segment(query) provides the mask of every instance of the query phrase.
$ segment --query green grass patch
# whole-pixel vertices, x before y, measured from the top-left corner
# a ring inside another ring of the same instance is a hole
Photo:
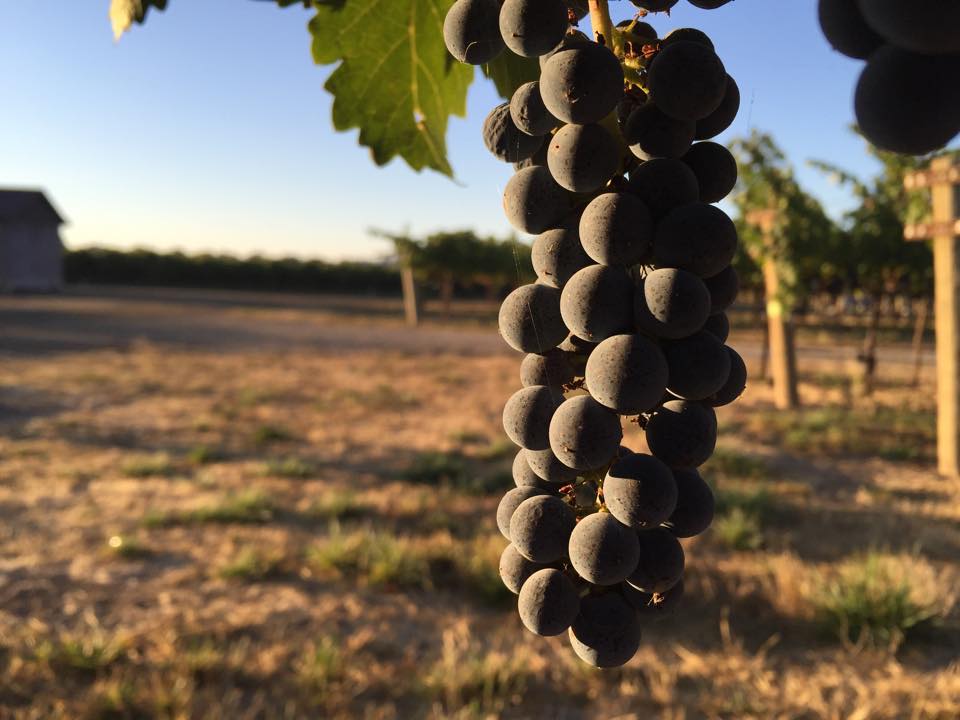
[[[221,578],[254,581],[264,580],[282,575],[283,557],[276,554],[266,554],[252,547],[244,547],[233,558],[220,568],[218,574]]]
[[[305,512],[311,518],[327,520],[347,520],[356,519],[369,514],[370,508],[365,504],[357,499],[356,495],[350,491],[331,491],[314,501]]]
[[[187,455],[188,461],[196,465],[204,465],[218,462],[224,459],[223,453],[216,449],[206,445],[198,445],[190,449]]]
[[[279,442],[283,442],[292,440],[294,436],[289,430],[282,426],[270,424],[264,424],[257,427],[254,432],[253,439],[254,444],[258,446],[263,446]]]
[[[35,647],[35,658],[57,672],[73,672],[83,674],[93,674],[105,670],[126,657],[126,645],[115,638],[109,638],[99,632],[87,637],[67,637],[42,639]]]
[[[481,494],[510,488],[513,483],[510,470],[499,467],[491,467],[491,463],[474,463],[462,454],[458,452],[427,451],[419,454],[413,460],[399,475],[402,480],[413,483],[444,487],[465,492]]]
[[[433,587],[428,557],[425,553],[408,542],[385,532],[370,530],[344,534],[337,525],[333,525],[330,534],[324,539],[307,550],[306,559],[309,566],[320,574],[359,579],[369,586],[402,589],[429,589]]]
[[[725,514],[717,516],[712,524],[712,531],[715,538],[728,548],[740,551],[756,550],[762,547],[764,540],[760,522],[756,515],[748,513],[743,509],[738,507]]]
[[[155,453],[148,455],[143,455],[127,458],[121,463],[121,472],[128,477],[136,478],[159,477],[168,477],[174,474],[176,469],[171,457],[166,453]]]
[[[344,656],[336,639],[330,636],[321,636],[305,653],[296,670],[298,679],[301,685],[310,692],[322,695],[327,692],[332,685],[343,677],[345,666]]]
[[[317,470],[315,466],[307,461],[296,457],[286,457],[288,458],[270,460],[265,463],[263,470],[266,475],[294,479],[308,479],[316,476]]]
[[[844,640],[878,646],[898,646],[910,631],[936,617],[937,613],[932,607],[920,603],[914,599],[911,586],[906,577],[898,577],[890,563],[874,552],[865,556],[849,561],[842,566],[837,577],[823,583],[815,599],[818,618],[825,631]]]
[[[150,512],[143,519],[144,524],[151,527],[160,527],[191,524],[214,523],[260,524],[272,521],[276,509],[271,498],[260,491],[245,491],[222,499],[218,504],[177,513],[168,513]]]
[[[758,411],[750,415],[745,428],[766,442],[779,445],[796,452],[844,456],[877,456],[896,461],[932,462],[936,452],[935,412],[901,408],[881,407],[871,410],[831,406],[793,411]]]
[[[717,475],[727,478],[747,480],[763,480],[769,476],[769,469],[764,459],[729,449],[720,447],[714,453],[701,470],[706,475]]]

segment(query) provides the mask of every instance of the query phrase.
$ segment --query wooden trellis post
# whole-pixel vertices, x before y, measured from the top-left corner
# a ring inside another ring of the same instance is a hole
[[[758,227],[763,235],[763,240],[766,251],[762,269],[764,279],[768,336],[769,340],[770,367],[773,380],[775,405],[779,409],[793,409],[799,406],[797,382],[796,357],[791,324],[785,313],[780,297],[780,279],[772,253],[774,245],[774,232],[779,212],[773,208],[753,211],[746,214],[747,222]]]
[[[937,396],[937,437],[938,469],[941,474],[952,477],[960,477],[960,354],[960,287],[960,273],[957,241],[960,230],[958,189],[960,185],[960,166],[956,166],[949,157],[934,159],[928,170],[910,173],[904,178],[906,189],[930,188],[932,200],[932,222],[907,225],[904,233],[907,240],[933,240],[935,285],[934,292],[934,312],[936,343]]]
[[[401,276],[404,311],[406,323],[411,326],[416,327],[419,322],[419,305],[417,296],[416,285],[413,269],[409,261],[405,260],[401,267]]]

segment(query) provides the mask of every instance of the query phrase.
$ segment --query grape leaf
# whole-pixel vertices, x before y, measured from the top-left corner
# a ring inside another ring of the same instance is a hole
[[[473,67],[459,64],[446,52],[442,32],[443,19],[453,0],[315,0],[316,16],[308,23],[313,39],[313,57],[317,64],[340,63],[324,86],[334,96],[333,125],[339,131],[359,128],[359,143],[370,148],[375,162],[382,166],[399,154],[415,171],[430,168],[452,177],[452,169],[447,159],[445,136],[449,115],[465,116],[467,90],[474,73]]]
[[[540,75],[539,63],[537,59],[523,57],[505,49],[500,55],[490,62],[482,66],[483,73],[494,82],[498,94],[508,101],[519,86],[528,82],[538,80]]]
[[[134,22],[142,25],[151,6],[160,10],[165,10],[168,0],[110,0],[109,16],[115,40],[119,39],[121,35],[131,27]]]

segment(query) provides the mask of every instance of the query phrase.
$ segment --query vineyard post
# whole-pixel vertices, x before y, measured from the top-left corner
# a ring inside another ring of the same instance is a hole
[[[960,206],[960,166],[954,166],[952,158],[942,157],[932,161],[928,170],[907,174],[903,182],[908,189],[930,187],[932,202],[932,222],[906,225],[904,232],[906,240],[923,240],[932,238],[934,247],[934,314],[936,345],[937,395],[937,438],[938,470],[943,476],[960,477],[960,354],[960,290],[958,286],[960,274],[957,239],[960,234],[960,221],[957,217]]]
[[[409,261],[405,261],[401,267],[401,276],[404,311],[406,323],[411,326],[416,327],[419,322],[419,312],[415,281],[413,269]]]
[[[770,366],[773,379],[775,405],[779,409],[795,409],[799,404],[796,371],[796,360],[792,329],[780,296],[780,283],[779,274],[773,253],[774,241],[773,235],[778,217],[778,211],[772,208],[748,212],[746,218],[747,222],[758,227],[762,233],[765,252],[762,271],[764,279]]]

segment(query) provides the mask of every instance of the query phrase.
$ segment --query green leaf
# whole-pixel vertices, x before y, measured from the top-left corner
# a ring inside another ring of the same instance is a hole
[[[143,24],[150,7],[155,7],[160,10],[165,10],[168,0],[111,0],[109,15],[115,39],[119,39],[134,23]]]
[[[429,167],[451,177],[453,171],[447,159],[445,135],[450,114],[465,116],[467,89],[473,77],[473,68],[456,62],[446,51],[442,34],[443,19],[453,0],[315,0],[316,16],[308,23],[313,39],[313,58],[319,64],[340,63],[324,86],[334,96],[333,123],[337,130],[360,129],[359,143],[371,149],[374,161],[382,166],[399,154],[416,171]]]
[[[508,101],[520,85],[539,79],[540,73],[539,61],[535,58],[528,58],[520,56],[508,50],[504,50],[499,56],[489,63],[482,66],[483,73],[494,82],[498,94]]]

